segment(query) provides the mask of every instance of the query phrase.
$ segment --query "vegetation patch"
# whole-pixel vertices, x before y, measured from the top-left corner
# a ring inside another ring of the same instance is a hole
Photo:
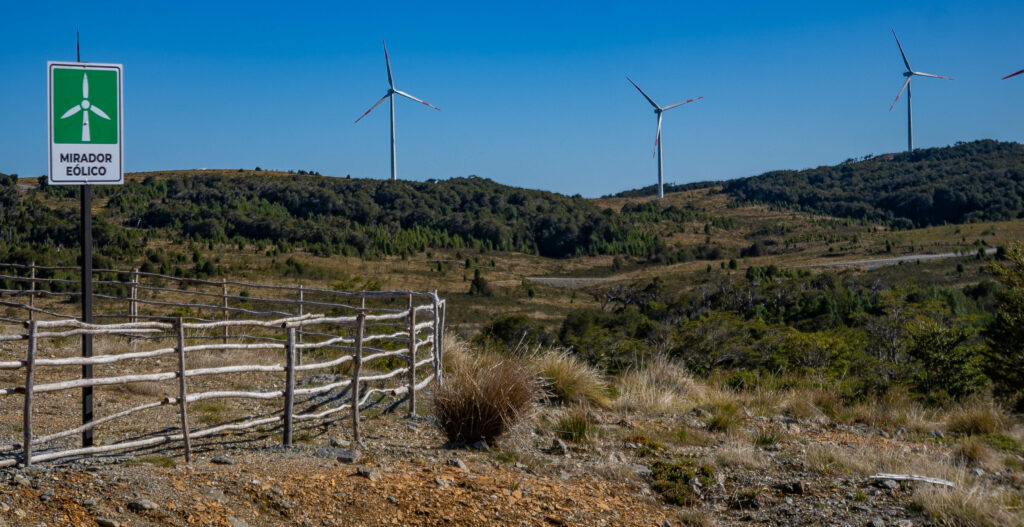
[[[656,461],[648,466],[652,472],[652,488],[661,494],[664,500],[670,504],[680,506],[693,506],[700,502],[699,498],[693,489],[694,482],[699,482],[703,487],[711,486],[717,483],[714,467],[707,465],[695,466],[691,460],[684,460],[674,463]]]
[[[596,423],[588,410],[584,407],[574,407],[558,420],[556,427],[557,434],[561,439],[572,442],[585,442],[592,438],[596,431]]]

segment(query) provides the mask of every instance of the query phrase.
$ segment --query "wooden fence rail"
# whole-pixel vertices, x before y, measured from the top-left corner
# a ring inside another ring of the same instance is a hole
[[[101,280],[96,283],[124,288],[124,295],[106,295],[110,308],[119,301],[127,304],[123,314],[107,313],[105,318],[121,318],[124,322],[87,324],[57,312],[59,303],[48,301],[47,285],[66,284],[73,280],[53,275],[75,269],[1,264],[15,270],[0,276],[0,281],[25,283],[24,289],[0,289],[0,295],[27,296],[26,303],[0,301],[0,306],[23,310],[17,334],[0,334],[0,345],[24,349],[23,358],[0,359],[0,371],[24,371],[24,383],[0,387],[0,399],[20,394],[24,397],[20,443],[0,444],[0,467],[33,463],[68,457],[116,452],[181,441],[187,463],[192,460],[192,442],[198,438],[259,427],[281,427],[283,444],[293,444],[295,423],[325,419],[347,410],[351,415],[353,439],[360,442],[360,410],[375,396],[407,399],[409,414],[416,413],[416,392],[443,380],[441,372],[446,302],[434,293],[406,291],[345,292],[229,281],[208,281],[129,271],[96,270],[126,278],[124,282]],[[36,430],[52,425],[36,409],[43,394],[96,386],[121,386],[134,383],[176,380],[176,395],[121,409],[73,428],[36,436]],[[134,415],[167,405],[177,406],[175,425],[98,446],[75,448],[52,443]],[[189,426],[189,404],[212,399],[283,400],[277,411],[230,422],[206,422],[207,428],[196,429]],[[200,356],[231,351],[244,357],[249,353],[282,353],[283,364],[244,363],[201,367],[188,365]],[[110,339],[104,352],[91,357],[55,356],[63,340],[85,335]],[[280,386],[269,389],[220,389],[219,382],[241,374],[284,374]],[[145,286],[142,278],[218,288],[222,302],[207,304],[179,299],[183,296],[210,296],[210,292]],[[59,378],[68,366],[105,366],[110,372],[90,378]],[[351,363],[351,378],[323,380],[307,374],[332,370]],[[229,295],[228,287],[269,292],[257,299],[247,294]],[[174,355],[174,371],[160,370],[160,357]],[[214,389],[191,384],[201,378]],[[57,290],[54,299],[73,293]],[[173,305],[173,313],[161,312]]]

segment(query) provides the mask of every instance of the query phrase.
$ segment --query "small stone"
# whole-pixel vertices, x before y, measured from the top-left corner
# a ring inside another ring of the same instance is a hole
[[[481,440],[472,444],[471,448],[478,451],[489,451],[490,448],[488,444],[485,440]]]
[[[331,447],[338,448],[346,448],[350,446],[350,441],[340,438],[331,438],[329,443]]]
[[[211,463],[225,465],[233,465],[234,461],[230,457],[226,455],[219,455],[211,459]]]
[[[979,467],[976,467],[971,470],[971,473],[977,477],[981,477],[985,475],[985,471]]]
[[[347,464],[352,464],[356,462],[360,459],[361,455],[361,451],[354,449],[341,449],[339,448],[337,452],[337,461]]]
[[[894,490],[900,487],[900,484],[894,480],[890,479],[882,480],[877,485],[880,487],[892,490]]]
[[[121,527],[121,523],[115,520],[102,517],[97,517],[93,519],[98,525],[100,527]]]
[[[913,527],[913,522],[907,519],[897,520],[896,525],[898,527]]]
[[[867,523],[867,527],[885,527],[885,522],[880,518],[876,518],[871,520]]]
[[[83,500],[81,504],[85,507],[93,507],[97,504],[96,500],[89,498],[84,500]]]
[[[28,486],[31,482],[28,478],[21,474],[16,474],[14,477],[14,483],[23,486]]]
[[[629,467],[631,469],[639,476],[644,477],[648,477],[653,475],[653,471],[646,466],[639,464],[630,464]]]
[[[128,510],[135,512],[138,512],[154,510],[158,508],[158,505],[154,502],[148,499],[142,498],[143,499],[138,499],[131,502],[127,505]]]
[[[42,493],[39,497],[40,501],[44,503],[48,501],[54,497],[54,492],[52,489],[48,489]]]
[[[434,482],[440,487],[445,488],[448,486],[449,482],[440,478],[434,477]]]
[[[792,505],[794,504],[794,500],[790,497],[786,497],[785,500],[786,504],[788,505]]]
[[[930,430],[929,434],[934,437],[937,438],[944,438],[944,434],[941,430],[935,429],[931,431]]]
[[[368,479],[375,482],[379,480],[380,476],[378,472],[369,468],[359,467],[356,472],[357,475]]]
[[[388,498],[387,498],[389,502],[396,505],[398,504],[398,499],[393,496],[388,496]]]
[[[467,464],[459,458],[454,458],[456,459],[449,460],[449,465],[456,467],[460,469],[465,472],[471,472]]]
[[[228,516],[228,521],[232,527],[249,527],[245,521],[238,519],[232,516]]]
[[[217,488],[210,488],[203,492],[203,497],[209,500],[214,501],[218,503],[226,503],[228,500],[228,498],[222,490]]]
[[[551,445],[547,451],[552,454],[561,456],[565,456],[569,454],[569,449],[565,442],[559,438],[554,438]]]

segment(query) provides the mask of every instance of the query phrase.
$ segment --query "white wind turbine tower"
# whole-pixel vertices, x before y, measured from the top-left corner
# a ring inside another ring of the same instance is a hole
[[[891,111],[894,106],[905,89],[907,93],[908,119],[908,152],[912,152],[914,148],[913,145],[913,128],[911,98],[911,89],[910,85],[912,77],[916,76],[929,77],[947,80],[953,80],[952,78],[931,74],[913,71],[898,39],[893,29],[893,34],[895,38],[905,65],[907,70],[902,74],[907,78],[889,109]]]
[[[665,111],[703,98],[702,96],[673,104],[663,107],[660,106],[635,83],[627,76],[627,80],[640,92],[653,107],[657,118],[657,132],[655,142],[655,154],[657,158],[658,176],[658,199],[663,198],[663,166],[662,149],[660,139],[661,132],[662,114]]]
[[[356,123],[371,112],[386,100],[390,100],[391,136],[391,180],[396,180],[396,156],[394,95],[400,95],[415,101],[439,111],[440,109],[407,93],[395,89],[388,53],[386,47],[386,42],[382,41],[384,45],[384,49],[388,75],[389,89],[384,97],[383,97],[360,117],[355,121]]]
[[[91,141],[91,137],[89,125],[89,113],[91,112],[104,119],[110,120],[109,116],[99,108],[91,104],[89,100],[89,89],[87,73],[83,74],[82,98],[82,102],[72,107],[61,116],[61,119],[65,119],[74,115],[81,111],[82,113],[82,130],[81,141],[86,142]]]

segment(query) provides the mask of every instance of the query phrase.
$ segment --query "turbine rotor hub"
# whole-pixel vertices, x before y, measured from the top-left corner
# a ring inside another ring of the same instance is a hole
[[[82,108],[87,110],[90,106],[90,102],[87,100],[83,100],[81,104]]]

